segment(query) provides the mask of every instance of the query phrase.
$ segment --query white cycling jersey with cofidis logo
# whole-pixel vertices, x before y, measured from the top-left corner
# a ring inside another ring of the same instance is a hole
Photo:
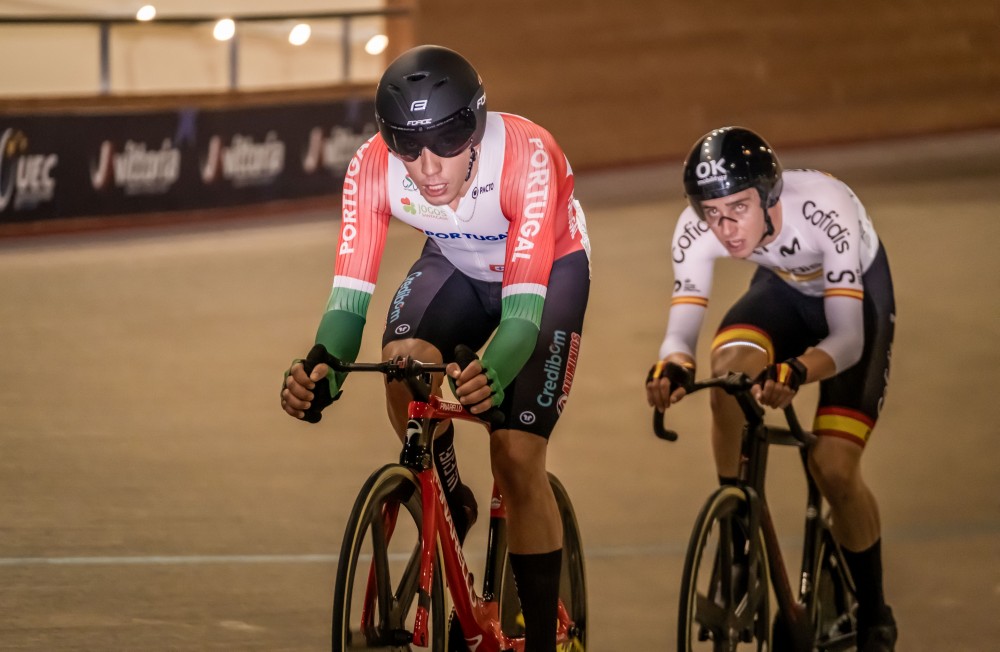
[[[859,356],[863,345],[862,304],[864,289],[862,276],[874,260],[879,247],[878,237],[864,207],[846,184],[823,172],[812,170],[787,170],[782,174],[783,186],[780,198],[782,221],[778,236],[766,246],[759,247],[746,259],[771,270],[804,295],[823,298],[830,335],[817,346],[828,352],[840,368]],[[729,255],[726,248],[689,206],[681,215],[674,233],[671,249],[675,279],[667,332],[660,353],[662,358],[675,351],[693,356],[702,319],[708,304],[715,260]]]
[[[391,154],[378,133],[360,148],[348,168],[343,190],[343,220],[337,255],[334,287],[369,294],[374,288],[390,218],[397,218],[435,241],[446,258],[461,272],[476,279],[503,283],[503,295],[529,294],[544,297],[552,262],[572,252],[589,249],[584,214],[573,196],[574,178],[566,157],[548,132],[528,120],[514,115],[490,112],[479,152],[477,176],[455,210],[447,206],[435,206],[425,201],[400,160]]]

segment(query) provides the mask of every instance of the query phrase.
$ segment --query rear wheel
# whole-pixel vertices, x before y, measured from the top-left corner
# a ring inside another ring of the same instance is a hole
[[[768,561],[762,537],[754,547],[744,545],[749,539],[747,498],[738,487],[726,486],[717,490],[703,507],[696,521],[689,543],[684,565],[678,619],[678,648],[679,652],[755,650],[762,652],[770,650],[771,640],[769,605]],[[753,558],[748,558],[747,547],[752,550]]]
[[[581,652],[586,649],[587,629],[587,598],[583,549],[578,525],[569,495],[558,479],[550,473],[549,481],[553,491],[562,522],[563,535],[562,566],[560,577],[560,602],[571,624],[564,638],[556,648],[561,652]],[[511,567],[505,556],[503,577],[498,594],[501,628],[507,637],[524,637],[524,624]]]
[[[388,465],[373,474],[362,488],[350,515],[342,544],[335,583],[332,622],[332,648],[333,652],[378,649],[396,652],[416,649],[418,642],[413,641],[413,625],[418,606],[422,509],[419,482],[411,469],[397,465]],[[432,595],[425,605],[429,610],[428,641],[421,646],[439,652],[445,651],[445,625],[444,588],[439,557],[435,564]]]
[[[828,530],[824,530],[817,558],[817,566],[814,571],[815,585],[815,593],[810,615],[816,634],[815,649],[823,652],[856,649],[856,606],[855,590],[845,563],[837,545]]]

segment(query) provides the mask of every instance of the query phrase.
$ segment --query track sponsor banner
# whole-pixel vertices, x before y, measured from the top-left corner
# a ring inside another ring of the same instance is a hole
[[[151,213],[237,206],[275,200],[339,194],[348,163],[360,144],[375,132],[373,103],[370,97],[335,101],[230,109],[181,108],[176,110],[149,112],[34,114],[0,116],[0,224],[80,217]]]

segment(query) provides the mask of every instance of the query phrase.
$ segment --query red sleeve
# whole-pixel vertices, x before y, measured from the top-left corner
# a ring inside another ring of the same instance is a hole
[[[388,150],[380,136],[376,135],[360,147],[348,167],[344,182],[342,205],[342,222],[336,262],[336,276],[349,278],[368,284],[375,284],[385,243],[391,213],[389,206],[386,183],[388,164]]]
[[[504,289],[514,285],[528,284],[546,286],[553,262],[557,230],[566,227],[565,220],[560,221],[559,215],[566,210],[567,203],[572,193],[572,176],[568,171],[565,155],[547,131],[525,119],[515,116],[503,115],[506,137],[505,154],[501,179],[501,209],[510,222],[503,282]]]

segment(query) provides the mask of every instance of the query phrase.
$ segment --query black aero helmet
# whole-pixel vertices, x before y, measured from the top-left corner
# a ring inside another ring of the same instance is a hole
[[[392,62],[383,74],[377,88],[375,102],[376,120],[380,134],[389,148],[406,161],[416,160],[425,147],[439,156],[454,157],[482,140],[486,123],[486,97],[480,77],[471,64],[457,52],[441,46],[424,45],[406,51]]]
[[[770,146],[762,137],[750,130],[740,127],[723,127],[706,134],[693,147],[684,164],[683,179],[686,194],[692,207],[700,217],[704,218],[701,202],[731,195],[752,187],[758,191],[765,213],[768,235],[774,230],[766,210],[777,204],[782,188],[782,167]]]

